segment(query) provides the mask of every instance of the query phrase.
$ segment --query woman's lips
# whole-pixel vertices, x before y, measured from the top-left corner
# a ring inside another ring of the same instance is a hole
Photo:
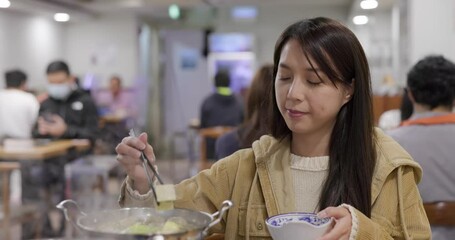
[[[289,109],[287,109],[287,111],[288,115],[292,118],[296,118],[304,116],[304,115],[308,114],[307,112],[303,112],[295,110]]]

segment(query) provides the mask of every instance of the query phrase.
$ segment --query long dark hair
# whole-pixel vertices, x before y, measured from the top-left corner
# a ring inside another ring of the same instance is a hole
[[[273,81],[273,65],[269,64],[264,65],[258,70],[253,78],[251,85],[248,91],[245,112],[245,121],[237,130],[240,141],[240,148],[247,148],[251,147],[253,142],[258,139],[263,135],[267,133],[268,128],[267,123],[268,112],[266,110],[270,104],[270,99],[266,98],[272,89]]]
[[[330,78],[333,83],[337,82],[351,85],[354,90],[350,101],[345,104],[339,111],[331,137],[329,148],[329,173],[324,185],[319,201],[319,208],[323,209],[329,206],[337,206],[342,203],[347,203],[358,209],[367,216],[371,216],[371,184],[376,158],[372,105],[372,95],[369,68],[366,57],[360,43],[353,33],[339,22],[326,18],[319,17],[300,21],[289,26],[280,36],[275,46],[273,78],[276,78],[282,48],[291,39],[296,40],[301,46],[306,57],[312,66],[317,66]],[[292,132],[287,126],[277,106],[275,93],[270,93],[273,97],[273,103],[270,110],[270,130],[273,136],[278,139],[284,139],[292,136]]]

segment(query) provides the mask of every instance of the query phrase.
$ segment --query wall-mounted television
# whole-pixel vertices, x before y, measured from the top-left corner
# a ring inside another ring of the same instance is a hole
[[[254,50],[254,37],[252,34],[242,33],[212,33],[209,37],[209,48],[210,52],[216,53],[231,52],[250,52]]]

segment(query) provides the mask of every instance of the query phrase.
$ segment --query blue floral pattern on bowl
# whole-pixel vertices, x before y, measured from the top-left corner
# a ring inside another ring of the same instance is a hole
[[[333,220],[332,218],[320,218],[314,213],[294,212],[292,213],[288,213],[272,216],[266,219],[266,225],[269,232],[271,236],[274,240],[302,240],[302,236],[306,236],[303,238],[306,240],[313,240],[317,239],[327,232],[330,227]]]
[[[301,222],[305,222],[310,224],[314,226],[319,226],[325,224],[330,221],[330,218],[321,218],[317,217],[317,215],[313,213],[288,213],[284,214],[276,215],[267,219],[266,222],[273,226],[278,227],[282,227],[284,224],[292,222],[296,223]]]

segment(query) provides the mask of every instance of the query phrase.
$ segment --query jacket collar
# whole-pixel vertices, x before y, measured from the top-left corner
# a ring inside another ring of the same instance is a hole
[[[376,145],[377,159],[373,176],[372,185],[372,204],[374,203],[378,196],[387,178],[394,170],[405,166],[413,168],[414,176],[417,185],[419,183],[422,177],[422,170],[419,164],[413,160],[411,156],[395,141],[378,128],[375,128],[375,139]]]
[[[270,216],[283,213],[295,211],[295,201],[294,188],[290,166],[291,157],[290,154],[290,140],[286,139],[279,141],[271,136],[262,136],[259,140],[254,142],[252,147],[255,155],[256,161],[257,171],[264,197],[268,214]],[[388,176],[396,169],[402,166],[408,166],[414,169],[416,183],[420,182],[422,175],[422,170],[418,163],[412,160],[411,156],[397,143],[377,127],[375,133],[377,159],[372,181],[372,205],[375,202]]]
[[[294,187],[292,179],[292,175],[290,165],[290,143],[289,139],[286,139],[279,141],[270,136],[262,136],[260,140],[253,143],[253,148],[256,158],[257,171],[263,193],[268,214],[270,216],[282,213],[295,211],[295,206]]]

